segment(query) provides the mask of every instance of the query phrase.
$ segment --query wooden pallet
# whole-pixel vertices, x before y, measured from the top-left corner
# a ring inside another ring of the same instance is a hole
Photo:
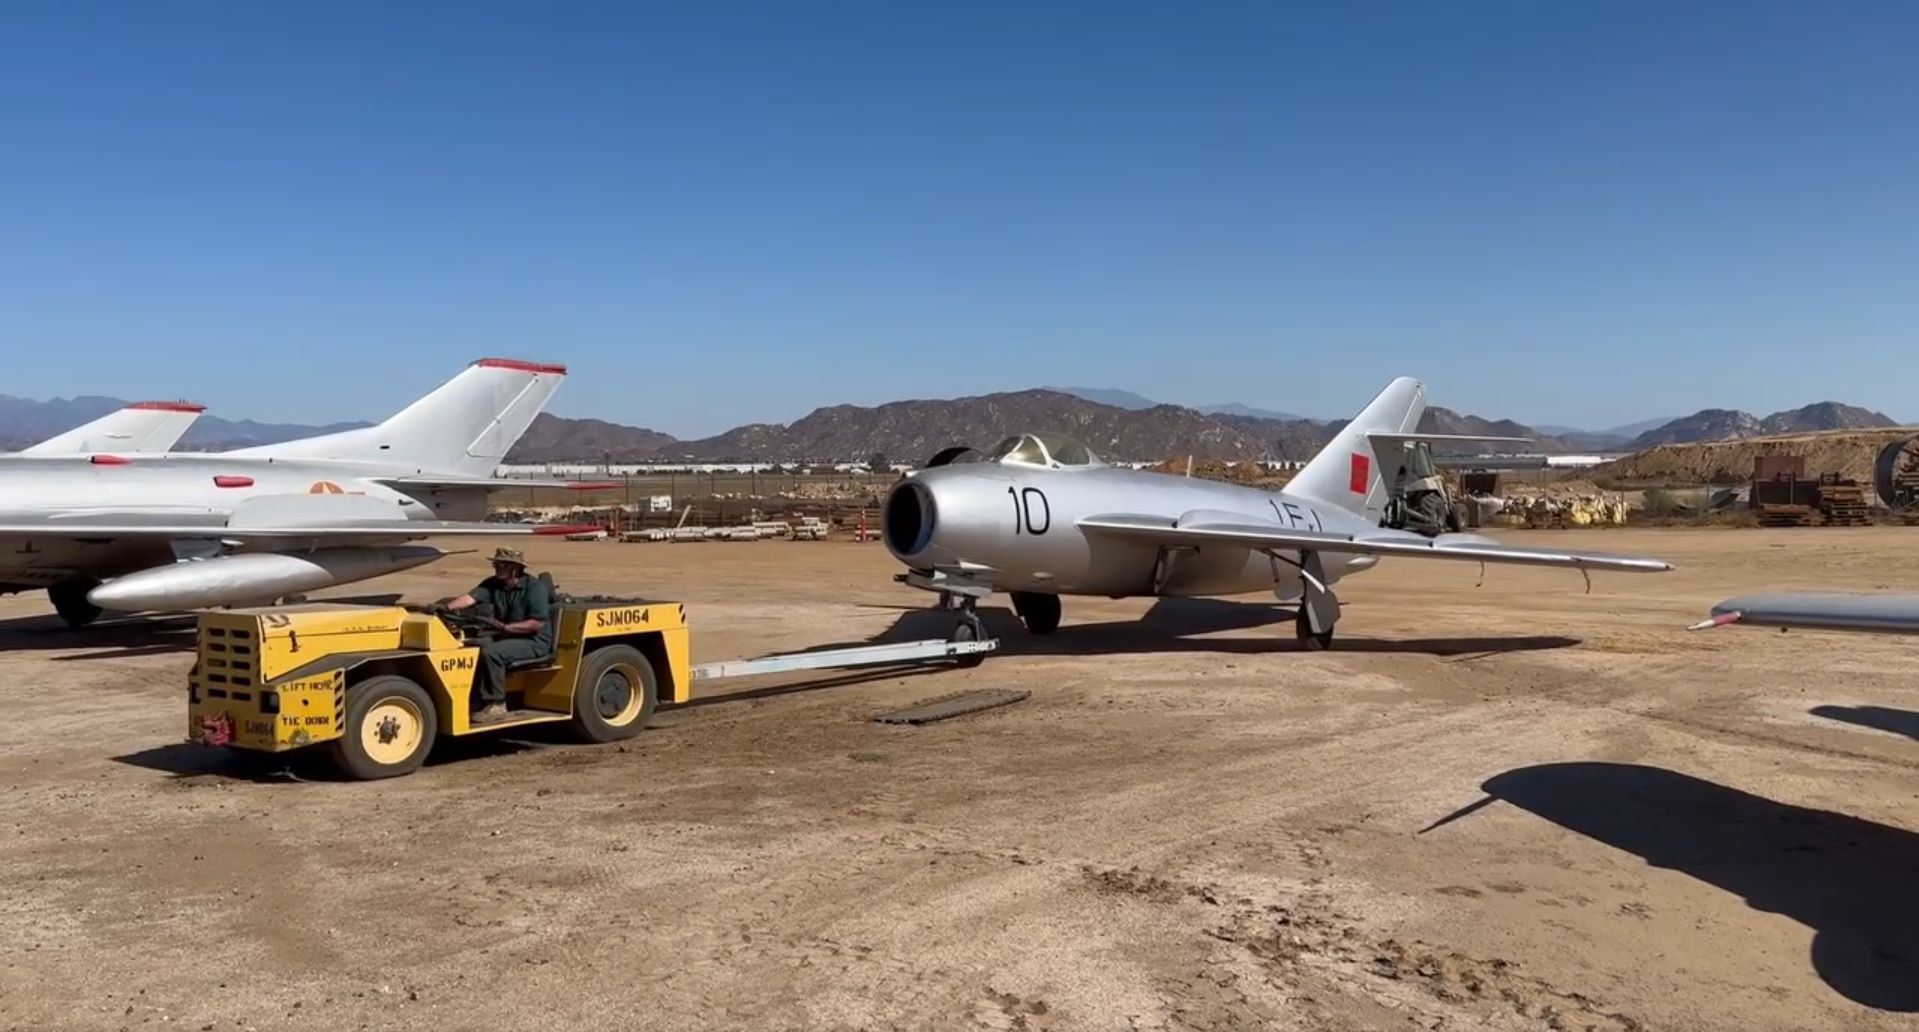
[[[1866,498],[1864,486],[1855,480],[1842,478],[1832,474],[1821,476],[1819,491],[1819,507],[1826,526],[1871,526],[1872,514]]]
[[[1800,504],[1761,504],[1756,518],[1761,527],[1809,527],[1817,525],[1818,515],[1817,511],[1813,506]]]

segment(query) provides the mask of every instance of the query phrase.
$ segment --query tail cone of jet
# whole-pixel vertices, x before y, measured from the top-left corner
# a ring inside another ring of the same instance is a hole
[[[189,560],[137,572],[107,582],[88,593],[87,600],[100,608],[127,612],[187,609],[226,604],[264,604],[285,596],[371,578],[423,565],[447,554],[431,546],[409,545],[388,547],[337,547],[301,554],[279,553],[245,553],[200,560]]]

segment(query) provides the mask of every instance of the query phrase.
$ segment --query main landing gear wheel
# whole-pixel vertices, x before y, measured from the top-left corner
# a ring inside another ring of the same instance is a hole
[[[356,780],[373,780],[411,773],[423,763],[432,746],[438,723],[436,708],[426,690],[412,679],[398,675],[379,675],[349,688],[343,735],[331,743],[332,760],[343,775]]]
[[[983,622],[977,612],[976,600],[969,597],[962,600],[960,608],[960,620],[946,640],[957,643],[966,643],[984,641],[987,637]],[[964,668],[976,667],[983,662],[986,654],[981,652],[961,655],[954,658],[957,666]]]
[[[1340,608],[1337,598],[1330,589],[1323,562],[1318,552],[1303,552],[1298,565],[1302,582],[1299,603],[1295,620],[1296,638],[1307,651],[1320,651],[1330,648],[1333,637],[1333,629],[1340,617]]]
[[[1306,607],[1303,603],[1296,616],[1296,636],[1304,648],[1309,651],[1322,651],[1330,648],[1334,633],[1330,628],[1322,632],[1315,633],[1312,628]]]
[[[613,645],[593,651],[580,672],[574,695],[574,711],[572,726],[576,735],[588,742],[603,743],[631,738],[644,729],[654,710],[657,699],[657,681],[651,662],[635,648],[627,645]]]
[[[101,582],[90,578],[73,578],[59,582],[47,588],[49,598],[59,616],[71,627],[78,628],[88,625],[101,615],[102,609],[88,601],[87,594]]]
[[[1035,635],[1045,635],[1053,633],[1058,627],[1061,617],[1061,601],[1059,595],[1028,592],[1012,592],[1011,599],[1015,612],[1023,621],[1028,632]]]

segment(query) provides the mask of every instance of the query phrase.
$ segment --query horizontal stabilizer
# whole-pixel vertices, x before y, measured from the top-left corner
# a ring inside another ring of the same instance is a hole
[[[1870,633],[1919,634],[1919,594],[1773,593],[1736,597],[1713,605],[1710,618],[1690,628],[1697,630],[1732,624],[1771,627],[1854,631]]]
[[[38,457],[69,456],[106,453],[129,454],[163,454],[170,450],[204,411],[203,405],[180,402],[137,402],[22,450],[19,454]]]
[[[1203,521],[1187,523],[1157,516],[1133,514],[1103,514],[1083,518],[1076,523],[1083,531],[1170,545],[1226,544],[1257,550],[1315,551],[1340,554],[1359,554],[1636,572],[1659,572],[1673,569],[1672,564],[1656,559],[1610,554],[1509,546],[1477,535],[1449,534],[1430,539],[1413,533],[1383,530],[1362,536],[1299,530],[1251,520],[1239,523]]]
[[[1393,446],[1408,443],[1504,443],[1535,444],[1535,438],[1486,435],[1369,432],[1365,436],[1377,447],[1381,445]]]

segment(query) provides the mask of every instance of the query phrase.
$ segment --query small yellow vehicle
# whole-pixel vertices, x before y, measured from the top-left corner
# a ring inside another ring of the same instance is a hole
[[[361,780],[406,774],[420,767],[437,736],[463,736],[565,721],[582,740],[609,743],[641,732],[661,696],[676,702],[687,699],[691,682],[685,607],[673,602],[620,600],[556,604],[554,653],[514,665],[507,676],[509,719],[478,726],[469,722],[479,649],[464,633],[484,628],[483,622],[458,614],[403,607],[321,603],[234,609],[200,615],[197,662],[189,678],[189,735],[204,743],[273,753],[324,745],[343,774]]]
[[[694,682],[786,671],[951,659],[969,667],[998,646],[996,640],[949,639],[823,650],[692,666],[684,604],[634,599],[561,599],[550,612],[556,629],[554,653],[509,667],[506,688],[510,718],[477,726],[470,722],[480,646],[468,639],[485,629],[484,620],[431,607],[385,606],[319,602],[203,612],[199,618],[196,662],[189,676],[188,739],[202,744],[271,754],[324,748],[344,776],[364,781],[412,773],[424,762],[436,739],[563,722],[583,741],[601,743],[631,738],[643,730],[658,704],[687,702]]]

